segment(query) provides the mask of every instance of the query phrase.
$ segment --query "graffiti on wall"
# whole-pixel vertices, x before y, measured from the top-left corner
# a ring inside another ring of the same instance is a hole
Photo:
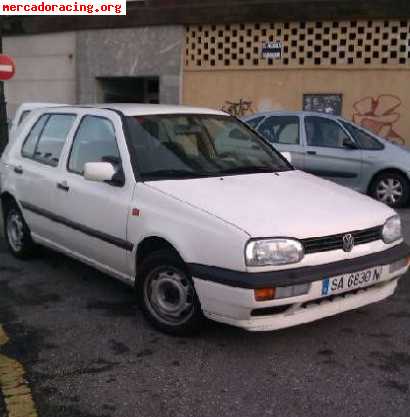
[[[221,110],[231,114],[232,115],[238,117],[242,117],[246,115],[254,113],[253,109],[252,108],[252,101],[246,100],[240,97],[239,101],[233,102],[235,101],[226,101],[224,105],[222,105]]]
[[[399,97],[392,95],[381,95],[377,97],[365,97],[354,103],[353,107],[354,111],[353,116],[353,122],[373,132],[378,135],[396,143],[405,144],[404,140],[397,131],[395,126],[400,119],[401,115],[399,109],[402,103]]]

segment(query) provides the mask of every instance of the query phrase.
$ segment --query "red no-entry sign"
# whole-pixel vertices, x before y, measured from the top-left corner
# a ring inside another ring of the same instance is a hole
[[[14,76],[15,72],[15,64],[13,59],[9,56],[4,54],[0,54],[0,80],[1,80],[5,81],[10,79]]]

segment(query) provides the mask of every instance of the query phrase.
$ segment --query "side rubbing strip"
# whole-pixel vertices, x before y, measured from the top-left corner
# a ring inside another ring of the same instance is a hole
[[[132,251],[134,247],[132,243],[116,237],[114,237],[104,233],[80,224],[67,219],[61,216],[59,216],[51,212],[35,206],[29,203],[25,202],[20,202],[23,208],[36,214],[47,218],[56,223],[62,224],[67,227],[103,241],[123,249],[127,251]]]

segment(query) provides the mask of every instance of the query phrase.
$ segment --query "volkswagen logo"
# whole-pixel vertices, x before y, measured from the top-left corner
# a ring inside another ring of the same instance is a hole
[[[354,247],[355,242],[354,241],[354,237],[351,235],[353,234],[347,234],[343,236],[343,250],[346,252],[351,252]]]

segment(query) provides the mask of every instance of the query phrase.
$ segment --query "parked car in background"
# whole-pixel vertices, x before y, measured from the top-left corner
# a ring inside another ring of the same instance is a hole
[[[53,107],[64,106],[65,104],[50,103],[32,102],[28,102],[20,105],[17,109],[15,113],[14,117],[9,123],[9,133],[10,139],[14,136],[16,132],[19,127],[23,122],[30,114],[33,110],[45,107]]]
[[[340,117],[317,113],[295,112],[271,112],[256,114],[243,118],[246,123],[257,131],[269,141],[278,151],[290,153],[292,164],[299,169],[336,182],[360,192],[368,194],[380,201],[396,208],[405,206],[409,202],[410,192],[410,149],[390,142]]]
[[[97,268],[135,287],[138,300],[147,318],[158,328],[170,333],[182,334],[194,331],[200,326],[203,316],[250,330],[273,330],[313,321],[382,300],[394,293],[399,279],[408,269],[409,248],[403,241],[400,218],[392,209],[360,194],[295,169],[272,147],[251,129],[233,117],[219,111],[177,106],[107,104],[98,106],[73,106],[36,110],[4,152],[0,166],[0,192],[7,245],[15,257],[28,257],[38,243],[63,252]]]

